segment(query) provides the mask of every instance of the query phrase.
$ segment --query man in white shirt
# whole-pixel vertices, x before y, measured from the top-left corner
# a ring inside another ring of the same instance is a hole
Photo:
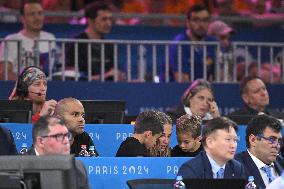
[[[280,175],[283,169],[283,157],[279,154],[280,146],[282,139],[281,131],[282,127],[280,121],[270,116],[263,114],[254,117],[248,124],[246,131],[246,139],[247,151],[242,152],[237,154],[235,158],[243,164],[245,168],[245,172],[246,176],[254,176],[255,183],[259,189],[264,188],[278,176]]]
[[[54,60],[54,53],[49,56],[48,52],[54,52],[55,47],[54,42],[41,41],[36,46],[35,40],[54,40],[55,38],[53,34],[43,31],[42,30],[44,19],[43,9],[39,1],[33,0],[28,0],[23,3],[20,11],[21,13],[21,21],[24,28],[17,33],[6,36],[5,40],[9,40],[5,42],[2,42],[0,48],[0,79],[5,79],[5,64],[7,64],[8,72],[8,80],[15,80],[19,72],[25,67],[33,65],[37,65],[37,61],[39,58],[40,65],[43,69],[48,70],[48,62],[53,64]],[[39,55],[38,57],[37,51],[39,49]],[[21,40],[21,43],[17,42]],[[52,58],[49,60],[47,59]]]

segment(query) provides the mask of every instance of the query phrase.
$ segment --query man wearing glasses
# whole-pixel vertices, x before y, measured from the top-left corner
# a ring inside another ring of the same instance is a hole
[[[265,188],[275,178],[280,175],[283,169],[283,157],[279,153],[280,148],[282,139],[281,131],[282,127],[280,121],[270,116],[264,114],[255,116],[248,124],[246,130],[246,141],[247,151],[242,152],[237,154],[235,158],[243,164],[245,168],[245,172],[246,176],[254,176],[255,182],[258,188]]]
[[[70,139],[72,138],[72,134],[68,130],[63,121],[55,117],[41,117],[33,126],[32,130],[33,144],[33,148],[27,153],[30,155],[35,155],[39,156],[44,155],[70,155]],[[87,173],[85,168],[81,161],[75,160],[77,179],[77,184],[78,188],[83,189],[89,189]]]
[[[212,79],[214,71],[214,67],[213,61],[215,56],[214,49],[212,45],[207,47],[202,45],[183,45],[179,46],[173,43],[170,48],[170,56],[169,54],[170,66],[174,74],[173,76],[175,81],[180,82],[188,82],[194,80],[198,78],[203,78],[203,75],[207,75],[208,79]],[[217,41],[216,39],[207,35],[208,26],[210,21],[210,15],[208,10],[204,6],[196,5],[191,7],[187,14],[186,24],[186,28],[185,32],[179,34],[174,38],[174,42],[192,42]],[[205,67],[207,73],[203,74],[204,69]],[[181,71],[181,75],[179,75],[179,70]],[[193,79],[190,78],[193,77]]]

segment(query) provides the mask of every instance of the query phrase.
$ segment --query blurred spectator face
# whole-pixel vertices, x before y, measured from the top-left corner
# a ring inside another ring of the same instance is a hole
[[[181,133],[177,134],[177,141],[180,148],[183,152],[192,152],[196,151],[199,147],[199,145],[197,145],[200,141],[200,137],[194,138],[192,137],[191,133],[187,132],[183,133]]]
[[[187,20],[187,26],[190,31],[192,34],[193,35],[198,38],[202,38],[206,35],[210,19],[210,16],[208,11],[206,10],[201,10],[203,11],[196,12],[192,12],[190,17],[191,18]]]
[[[258,79],[253,79],[247,83],[246,88],[247,91],[242,95],[242,97],[245,103],[250,107],[257,110],[262,109],[264,109],[269,103],[269,97],[268,92],[265,85],[262,80]]]
[[[168,147],[169,145],[170,139],[172,132],[172,125],[170,124],[165,124],[164,127],[164,131],[161,136],[162,137],[159,137],[158,141],[160,148],[161,151],[165,151]]]
[[[230,38],[235,32],[236,31],[225,23],[226,22],[220,21],[215,21],[211,23],[210,24],[208,28],[208,35],[211,35],[217,37],[220,43],[223,48],[228,48],[230,44]]]
[[[66,108],[62,115],[68,129],[72,134],[76,135],[80,134],[84,132],[85,122],[84,116],[85,114],[84,108],[80,101],[76,100],[78,101],[73,101],[66,103]]]
[[[203,118],[205,115],[209,110],[210,106],[210,102],[213,102],[213,96],[211,92],[207,89],[203,89],[197,93],[189,99],[190,103],[190,108],[193,114],[199,116]]]
[[[50,131],[47,136],[41,137],[42,141],[38,144],[41,145],[44,152],[44,155],[66,155],[70,154],[70,144],[68,136],[68,131],[66,127],[58,124],[50,127],[49,126]]]
[[[110,33],[112,26],[113,20],[112,13],[110,11],[106,10],[99,10],[97,13],[97,17],[95,18],[89,18],[89,24],[91,28],[93,28],[94,31],[100,35],[104,36],[105,35],[109,33]]]
[[[28,98],[34,102],[44,102],[46,98],[47,86],[47,81],[43,79],[38,79],[40,80],[36,80],[28,87],[29,95],[28,93]],[[42,95],[39,95],[40,94]]]
[[[38,3],[26,3],[24,7],[24,11],[22,17],[22,22],[24,26],[24,28],[28,30],[29,31],[36,32],[40,32],[41,28],[42,30],[44,19],[43,10],[42,6]]]

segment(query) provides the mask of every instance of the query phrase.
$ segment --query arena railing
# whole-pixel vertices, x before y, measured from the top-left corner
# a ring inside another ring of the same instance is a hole
[[[101,65],[100,76],[100,81],[105,82],[105,45],[113,45],[114,82],[119,81],[118,70],[125,71],[127,82],[141,82],[150,81],[157,82],[161,81],[168,82],[172,81],[172,71],[170,53],[171,48],[177,47],[177,69],[178,75],[177,82],[182,82],[183,61],[186,61],[190,64],[191,69],[189,74],[191,81],[195,79],[195,66],[194,62],[198,59],[194,56],[190,56],[198,51],[202,54],[202,61],[203,78],[208,80],[207,73],[207,56],[214,51],[212,59],[215,66],[214,78],[213,81],[218,82],[238,82],[241,77],[252,74],[261,77],[266,73],[266,81],[271,83],[280,82],[284,83],[284,44],[280,43],[237,42],[233,42],[229,52],[223,52],[221,47],[218,42],[183,42],[144,40],[94,40],[72,39],[58,39],[54,40],[36,40],[31,58],[34,65],[41,66],[43,59],[40,54],[40,47],[43,42],[48,46],[48,52],[44,59],[48,62],[48,66],[45,71],[48,75],[49,80],[59,79],[63,81],[71,78],[78,82],[82,77],[79,68],[79,64],[80,58],[78,52],[81,44],[87,44],[87,63],[88,70],[85,74],[85,79],[92,82],[92,53],[91,48],[95,43],[100,49],[100,61]],[[10,51],[5,50],[11,41],[1,39],[2,58],[1,59],[4,64],[4,77],[6,81],[8,77],[7,63]],[[71,70],[66,64],[66,47],[71,44],[74,46],[74,64]],[[18,55],[17,72],[19,73],[20,64],[23,60],[27,60],[21,47],[21,41],[13,40],[13,42],[17,41],[16,50]],[[190,55],[189,59],[185,60],[183,54],[187,49]],[[28,66],[26,63],[22,66]]]

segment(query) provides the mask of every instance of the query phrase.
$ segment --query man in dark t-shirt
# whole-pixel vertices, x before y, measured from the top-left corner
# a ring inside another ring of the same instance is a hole
[[[70,141],[71,145],[71,154],[75,154],[75,156],[79,156],[79,154],[81,150],[81,145],[86,145],[87,149],[87,150],[91,147],[89,146],[94,146],[93,140],[91,138],[88,133],[84,131],[85,123],[84,117],[85,113],[84,108],[81,102],[78,100],[74,98],[65,98],[61,100],[60,100],[57,105],[54,112],[55,116],[57,116],[63,119],[69,132],[71,132],[73,137]],[[98,153],[95,149],[95,152],[98,156]]]
[[[158,138],[162,135],[163,129],[163,123],[161,120],[157,111],[146,111],[139,114],[135,122],[134,129],[134,133],[132,137],[128,137],[120,146],[117,152],[116,157],[134,157],[141,156],[145,157],[150,156],[148,150],[149,149],[155,145]]]
[[[106,3],[101,1],[92,3],[85,8],[85,16],[87,20],[87,28],[81,33],[74,37],[76,39],[83,39],[86,41],[78,43],[77,47],[72,43],[68,44],[66,48],[66,65],[67,69],[75,69],[75,58],[78,60],[78,66],[81,78],[88,77],[88,70],[91,70],[91,80],[114,80],[115,72],[117,73],[117,80],[123,80],[125,76],[120,70],[114,70],[114,53],[113,44],[91,43],[90,45],[86,42],[90,42],[90,40],[101,40],[105,38],[105,35],[110,33],[112,26],[112,14],[110,9]],[[104,63],[104,76],[105,77],[101,78],[102,67],[102,63]],[[78,57],[75,57],[75,50],[78,49]],[[88,64],[89,58],[91,65]],[[89,46],[90,48],[90,54],[89,54]]]

